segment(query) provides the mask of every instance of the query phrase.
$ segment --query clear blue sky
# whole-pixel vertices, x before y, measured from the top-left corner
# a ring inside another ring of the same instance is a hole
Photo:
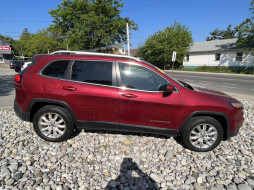
[[[129,17],[134,20],[138,25],[138,31],[132,31],[131,42],[134,48],[142,44],[150,35],[171,25],[176,21],[188,26],[192,32],[194,41],[205,41],[210,32],[217,28],[224,29],[231,23],[234,27],[245,19],[251,16],[249,9],[251,0],[123,0],[124,4],[121,15],[123,17]],[[20,35],[24,28],[28,28],[30,32],[34,33],[39,29],[45,29],[51,22],[4,22],[7,21],[51,21],[52,19],[48,12],[51,9],[57,8],[57,5],[61,3],[61,0],[3,0],[1,2],[0,33],[3,35],[8,35],[18,39],[19,34]]]

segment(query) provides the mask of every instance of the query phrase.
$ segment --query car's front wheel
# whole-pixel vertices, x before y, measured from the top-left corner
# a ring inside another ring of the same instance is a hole
[[[33,125],[34,129],[38,136],[39,136],[43,139],[52,142],[60,142],[69,139],[72,134],[74,129],[73,126],[74,126],[73,121],[68,111],[64,108],[57,106],[50,105],[44,107],[37,111],[34,117],[33,121]]]
[[[220,143],[222,141],[224,132],[222,127],[220,123],[215,119],[211,117],[205,116],[200,116],[191,118],[190,123],[186,126],[181,134],[181,137],[183,145],[187,148],[194,151],[200,152],[204,152],[212,150],[217,147]]]

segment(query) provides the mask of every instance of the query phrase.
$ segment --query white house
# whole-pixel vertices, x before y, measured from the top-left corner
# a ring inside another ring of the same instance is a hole
[[[235,69],[244,68],[248,68],[253,69],[254,65],[254,56],[253,52],[248,54],[249,55],[245,55],[242,50],[236,47],[236,43],[237,39],[227,39],[223,40],[219,40],[200,42],[196,42],[190,47],[189,52],[190,53],[185,56],[183,63],[183,67],[193,69],[202,66],[221,66],[230,67]]]

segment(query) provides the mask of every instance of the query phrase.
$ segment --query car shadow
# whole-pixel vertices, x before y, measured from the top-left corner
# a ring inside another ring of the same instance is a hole
[[[120,174],[116,177],[118,178],[110,180],[105,188],[105,190],[126,189],[124,188],[135,189],[149,190],[151,189],[155,190],[160,189],[160,188],[154,179],[153,179],[148,175],[141,170],[135,162],[133,162],[132,158],[124,158],[121,164],[120,169]]]
[[[14,89],[13,77],[15,76],[12,75],[3,75],[5,76],[0,76],[0,96],[7,96],[11,94],[11,93]]]

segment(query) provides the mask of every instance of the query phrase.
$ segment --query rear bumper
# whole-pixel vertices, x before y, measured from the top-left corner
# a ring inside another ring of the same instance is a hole
[[[25,121],[26,121],[30,122],[30,118],[29,115],[31,115],[27,112],[22,112],[18,107],[15,101],[14,102],[14,110],[17,116],[21,119]]]

